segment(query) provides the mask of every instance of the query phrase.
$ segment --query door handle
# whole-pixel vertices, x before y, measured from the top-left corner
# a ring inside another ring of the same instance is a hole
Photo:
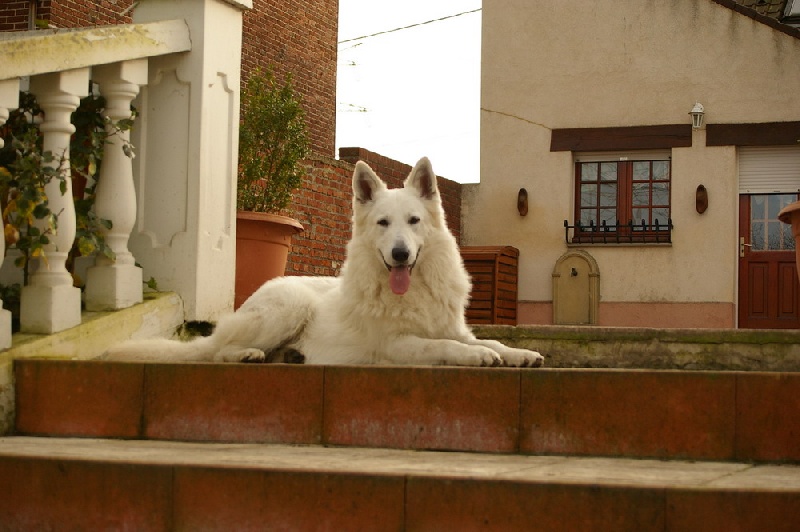
[[[740,237],[739,242],[739,254],[740,258],[744,257],[745,247],[752,247],[752,244],[747,244],[744,242],[745,238],[744,237]]]

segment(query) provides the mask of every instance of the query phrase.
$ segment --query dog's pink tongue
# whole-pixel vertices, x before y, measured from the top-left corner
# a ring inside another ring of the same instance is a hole
[[[406,266],[398,266],[391,269],[389,283],[390,281],[390,287],[394,294],[401,295],[405,294],[409,288],[410,284],[410,269]]]

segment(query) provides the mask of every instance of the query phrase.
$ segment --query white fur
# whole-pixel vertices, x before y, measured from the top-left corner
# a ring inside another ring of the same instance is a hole
[[[272,353],[294,350],[303,354],[307,364],[440,364],[474,366],[540,366],[544,360],[537,352],[510,348],[496,341],[476,339],[465,322],[464,313],[470,289],[470,282],[454,238],[446,226],[435,175],[427,158],[423,158],[415,166],[402,188],[389,190],[365,162],[356,163],[353,179],[353,236],[347,247],[347,258],[339,277],[283,277],[267,282],[248,299],[237,312],[222,318],[211,336],[187,342],[152,340],[126,343],[110,349],[104,358],[123,360],[194,361],[260,361],[271,358]],[[412,266],[409,289],[402,295],[393,294],[389,281],[389,266]]]

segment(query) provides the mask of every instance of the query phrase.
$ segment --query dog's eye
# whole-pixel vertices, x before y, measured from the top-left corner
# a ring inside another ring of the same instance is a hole
[[[379,223],[377,224],[384,227],[388,227],[390,224],[389,220],[385,218],[381,218],[377,223]]]
[[[420,222],[420,218],[416,216],[413,216],[409,218],[408,222],[410,225],[414,225]]]

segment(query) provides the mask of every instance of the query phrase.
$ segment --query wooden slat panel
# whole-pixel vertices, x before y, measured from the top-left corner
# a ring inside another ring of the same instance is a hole
[[[482,247],[466,247],[461,250],[462,259],[472,279],[473,286],[470,303],[466,313],[468,323],[477,324],[503,324],[516,325],[518,266],[518,250],[510,246],[484,246]]]
[[[470,274],[474,276],[478,274],[486,274],[490,276],[494,274],[495,269],[493,264],[488,265],[483,263],[466,263],[465,266]]]
[[[516,268],[518,263],[518,259],[515,257],[513,257],[502,255],[498,258],[498,262],[502,265],[507,265]]]
[[[502,273],[496,277],[497,282],[507,283],[516,286],[517,284],[517,275],[504,274]]]

